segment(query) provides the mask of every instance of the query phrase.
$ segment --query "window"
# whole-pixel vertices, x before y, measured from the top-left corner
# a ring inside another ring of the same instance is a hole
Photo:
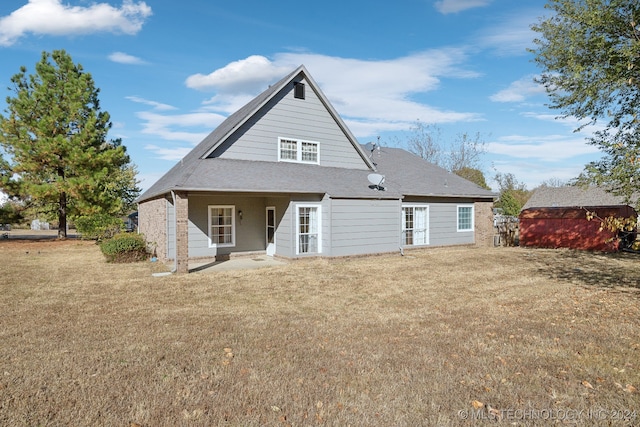
[[[402,215],[403,221],[402,230],[403,234],[402,239],[402,243],[407,246],[414,245],[424,245],[429,244],[428,237],[428,206],[402,206]]]
[[[297,161],[297,141],[285,139],[280,139],[280,160],[288,160]]]
[[[294,82],[294,97],[298,99],[305,99],[305,84],[300,82]]]
[[[320,213],[320,207],[316,205],[298,205],[297,210],[297,254],[314,253],[321,253]]]
[[[473,231],[474,227],[474,210],[472,205],[462,205],[457,207],[457,231]]]
[[[210,247],[216,247],[235,246],[235,206],[209,206],[209,229]]]
[[[307,141],[285,138],[279,138],[278,147],[278,157],[279,161],[284,161],[319,164],[319,142]]]

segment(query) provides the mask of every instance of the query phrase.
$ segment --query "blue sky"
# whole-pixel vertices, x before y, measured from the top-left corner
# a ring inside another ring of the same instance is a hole
[[[584,141],[595,128],[573,133],[579,122],[572,118],[556,119],[558,112],[548,108],[544,90],[532,82],[539,71],[527,50],[535,36],[529,26],[546,13],[543,0],[402,0],[395,2],[345,0],[317,2],[246,0],[231,1],[205,0],[147,0],[1,0],[0,5],[0,110],[5,111],[10,79],[24,65],[31,74],[43,51],[65,50],[92,75],[100,92],[101,109],[110,113],[113,126],[109,137],[122,139],[139,171],[140,186],[145,190],[225,118],[299,65],[303,63],[361,143],[375,140],[379,135],[383,145],[403,146],[417,120],[440,127],[445,144],[461,133],[480,134],[487,152],[483,157],[483,171],[490,182],[496,172],[513,174],[530,189],[549,179],[568,180],[578,175],[585,164],[600,157],[598,150]]]

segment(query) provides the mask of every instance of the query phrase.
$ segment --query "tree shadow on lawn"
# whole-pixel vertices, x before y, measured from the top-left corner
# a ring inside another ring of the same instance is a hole
[[[608,253],[574,250],[558,250],[554,256],[545,260],[546,265],[539,267],[539,272],[554,279],[582,285],[612,289],[619,291],[629,291],[640,297],[640,254],[626,252]]]

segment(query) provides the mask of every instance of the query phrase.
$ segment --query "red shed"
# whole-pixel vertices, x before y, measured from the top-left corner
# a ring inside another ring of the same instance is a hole
[[[521,246],[557,248],[567,248],[588,250],[611,251],[618,251],[618,244],[614,241],[608,241],[616,236],[607,230],[600,231],[600,222],[596,220],[587,221],[587,212],[594,212],[598,217],[603,218],[610,216],[623,217],[637,217],[637,212],[630,206],[625,204],[617,197],[599,188],[562,187],[558,188],[549,188],[543,187],[536,191],[520,213],[520,224],[519,239]]]

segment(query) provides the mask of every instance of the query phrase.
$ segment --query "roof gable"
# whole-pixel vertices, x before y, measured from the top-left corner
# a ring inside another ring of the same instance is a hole
[[[357,140],[303,65],[259,95],[224,122],[201,143],[207,147],[199,158],[226,158],[239,160],[278,161],[278,137],[319,142],[320,148],[320,164],[324,166],[366,169],[372,170],[374,166],[362,150]],[[294,95],[295,85],[304,86],[306,95],[301,99]]]

